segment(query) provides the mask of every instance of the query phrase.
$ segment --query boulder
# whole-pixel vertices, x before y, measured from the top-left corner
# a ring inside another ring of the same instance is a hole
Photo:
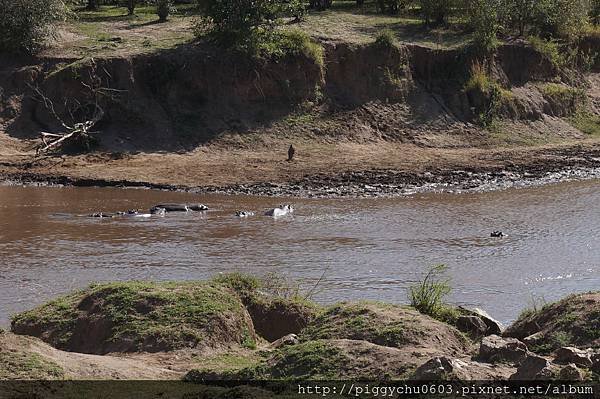
[[[545,357],[529,354],[521,363],[518,368],[516,373],[510,376],[510,380],[524,381],[533,380],[546,380],[551,379],[554,375],[553,369],[549,361]]]
[[[479,317],[486,325],[488,328],[486,332],[487,335],[501,335],[503,330],[502,324],[493,318],[486,312],[483,310],[478,308],[468,309],[463,307],[459,307],[463,314],[475,316]]]
[[[487,331],[488,331],[488,327],[485,323],[480,317],[473,315],[462,315],[464,316],[459,316],[456,322],[456,327],[462,332],[466,333],[471,337],[476,339],[485,336]]]
[[[518,365],[526,358],[528,353],[527,346],[519,340],[512,338],[503,338],[497,335],[490,335],[482,339],[479,352],[479,360],[491,363],[496,363],[503,362]]]
[[[539,332],[537,332],[526,337],[522,340],[526,345],[530,346],[534,346],[539,344],[543,338],[543,333]]]
[[[296,345],[299,343],[299,339],[297,335],[295,334],[288,334],[284,336],[271,343],[270,346],[272,348],[278,348],[282,346],[292,345]]]
[[[574,364],[578,366],[588,368],[592,366],[592,361],[588,352],[574,347],[563,347],[555,351],[554,363],[561,364]]]
[[[436,357],[431,359],[416,369],[413,378],[417,380],[444,380],[453,379],[457,377],[461,370],[466,368],[467,363],[463,361],[442,356],[443,357]]]
[[[584,381],[585,377],[582,371],[574,364],[569,364],[560,370],[559,377],[560,381]]]

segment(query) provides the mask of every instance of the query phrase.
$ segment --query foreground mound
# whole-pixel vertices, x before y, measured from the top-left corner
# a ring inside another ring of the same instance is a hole
[[[454,355],[465,353],[469,348],[469,343],[465,336],[452,326],[422,314],[411,308],[401,306],[372,302],[361,302],[359,303],[340,303],[329,308],[311,323],[302,333],[301,340],[336,339],[365,340],[374,344],[398,348],[409,347],[417,347],[435,349]]]
[[[137,351],[156,352],[191,347],[225,347],[235,345],[253,346],[256,338],[252,322],[238,295],[232,290],[224,286],[205,282],[154,283],[146,282],[122,282],[107,284],[92,285],[85,290],[64,296],[32,310],[16,315],[12,321],[12,332],[38,337],[57,348],[76,352],[102,354],[113,352],[130,352]]]
[[[13,345],[10,339],[11,335],[0,330],[0,380],[43,380],[60,379],[64,377],[64,371],[59,365],[45,358],[37,353],[27,351],[20,345]]]
[[[428,352],[416,357],[413,351],[377,345],[366,341],[342,339],[331,339],[304,342],[297,345],[283,347],[274,352],[268,359],[257,365],[239,371],[226,373],[212,373],[201,370],[192,370],[187,374],[186,379],[192,381],[201,381],[213,379],[297,379],[396,379],[407,378],[412,372],[417,367],[431,356]]]
[[[505,331],[504,336],[522,339],[527,338],[529,349],[538,353],[547,354],[561,347],[568,346],[600,348],[600,293],[596,292],[569,296],[555,303],[547,305],[537,311],[528,311],[522,314],[516,322]]]

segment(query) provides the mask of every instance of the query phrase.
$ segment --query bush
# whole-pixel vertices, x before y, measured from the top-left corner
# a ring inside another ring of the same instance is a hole
[[[420,312],[435,318],[443,318],[447,312],[447,307],[442,299],[451,292],[450,279],[442,277],[447,268],[445,265],[438,265],[431,268],[420,283],[409,287],[409,298],[412,306]]]
[[[299,1],[290,2],[282,0],[207,0],[205,6],[206,18],[203,22],[208,24],[210,33],[222,44],[233,46],[266,40],[270,37],[276,26],[281,25],[281,19],[287,17],[297,17],[302,14],[303,4]]]
[[[497,36],[498,28],[498,13],[496,0],[472,0],[467,3],[467,11],[470,25],[474,32],[474,43],[480,52],[487,54],[493,52],[496,48],[498,44]]]
[[[531,34],[554,37],[563,37],[571,39],[578,35],[585,27],[587,23],[591,5],[588,0],[553,0],[533,1],[511,0],[500,0],[499,6],[502,14],[501,20],[508,32],[515,31],[521,36]]]
[[[43,46],[48,38],[51,38],[55,33],[52,27],[53,23],[62,20],[66,17],[66,6],[62,0],[0,0],[0,51],[19,53],[27,53],[31,54],[40,50]]]
[[[393,32],[389,29],[385,29],[378,33],[375,40],[375,45],[379,47],[388,48],[394,47],[395,43],[395,37]]]

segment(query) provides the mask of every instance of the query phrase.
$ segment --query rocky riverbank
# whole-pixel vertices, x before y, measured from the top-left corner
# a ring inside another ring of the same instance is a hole
[[[478,309],[450,308],[439,321],[410,307],[376,302],[339,303],[324,307],[292,295],[289,287],[284,291],[270,279],[262,280],[242,275],[221,275],[209,281],[167,283],[133,282],[96,284],[12,317],[11,332],[0,332],[0,378],[5,379],[140,379],[183,380],[211,385],[218,381],[247,380],[391,380],[456,381],[489,380],[598,382],[600,377],[600,293],[574,294],[556,303],[525,311],[514,324],[505,329],[489,315]],[[262,396],[242,397],[271,397],[276,393],[260,390]]]
[[[443,163],[438,167],[423,168],[415,167],[410,170],[386,169],[373,169],[332,173],[324,172],[297,177],[291,174],[286,177],[287,181],[271,181],[199,186],[155,182],[163,179],[153,178],[149,181],[81,177],[42,172],[31,172],[9,167],[0,172],[0,179],[5,185],[130,187],[189,192],[200,194],[223,194],[310,197],[386,197],[428,192],[473,192],[528,187],[565,181],[600,178],[600,150],[596,145],[588,144],[526,151],[522,153],[512,151],[512,158],[492,164],[491,159],[480,159],[476,162],[460,162],[450,165]],[[500,156],[500,154],[488,154],[489,158]]]

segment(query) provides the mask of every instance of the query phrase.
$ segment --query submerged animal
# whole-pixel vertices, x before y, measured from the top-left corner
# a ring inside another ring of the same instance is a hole
[[[287,204],[285,205],[280,205],[279,207],[271,209],[265,212],[265,216],[270,216],[277,217],[286,215],[291,213],[295,210],[294,209],[292,205]]]
[[[165,212],[178,212],[201,211],[205,211],[209,209],[206,205],[202,204],[185,204],[167,203],[165,204],[159,204],[154,206],[150,209],[150,213],[154,213],[158,211],[158,209],[164,209]]]
[[[504,233],[501,231],[493,231],[490,235],[490,237],[496,238],[500,238],[504,237]]]
[[[240,217],[248,217],[256,215],[253,213],[255,212],[247,211],[236,211],[235,214],[235,216]]]
[[[101,212],[97,212],[89,215],[87,216],[94,218],[110,218],[114,217],[114,214],[105,213]]]

